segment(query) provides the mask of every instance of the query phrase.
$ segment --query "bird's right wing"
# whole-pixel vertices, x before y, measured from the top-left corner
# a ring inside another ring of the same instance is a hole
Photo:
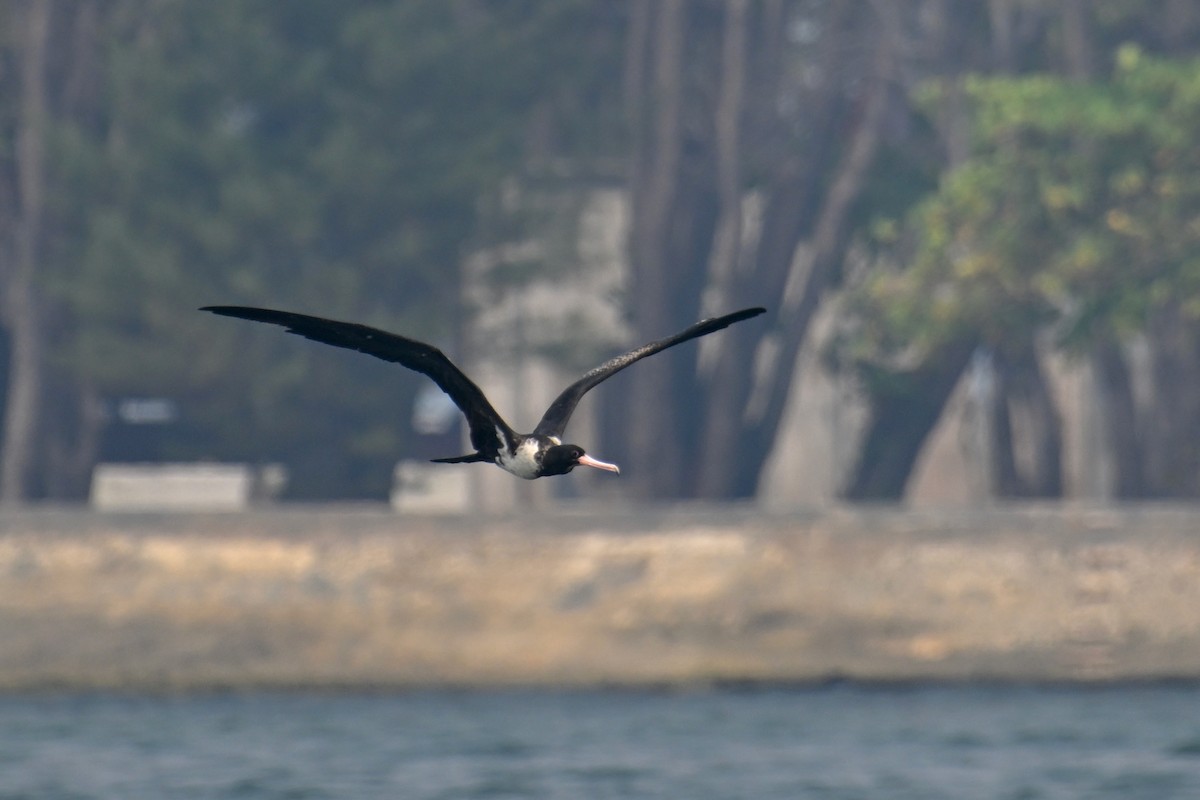
[[[765,308],[755,307],[741,310],[719,317],[703,320],[672,336],[646,344],[622,355],[613,358],[588,372],[562,392],[547,410],[534,431],[537,435],[561,437],[576,406],[584,394],[603,381],[637,361],[676,345],[723,329],[733,324],[765,313]]]
[[[364,353],[400,365],[428,376],[450,397],[467,418],[471,441],[477,450],[491,457],[515,439],[512,430],[493,408],[482,391],[447,357],[434,346],[364,325],[331,320],[297,313],[240,306],[211,306],[200,309],[216,314],[283,326],[289,332],[319,342]]]

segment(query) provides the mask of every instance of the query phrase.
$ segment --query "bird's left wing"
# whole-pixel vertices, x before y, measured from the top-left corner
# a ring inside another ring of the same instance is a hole
[[[549,407],[533,432],[538,435],[561,437],[564,430],[577,404],[584,394],[609,377],[639,360],[681,343],[718,331],[738,322],[757,316],[765,312],[765,308],[755,307],[741,310],[719,317],[703,320],[672,336],[646,344],[622,355],[613,358],[590,371],[565,389]]]
[[[504,434],[511,442],[513,431],[492,407],[483,392],[446,356],[434,346],[357,323],[342,322],[297,313],[240,306],[209,306],[200,310],[227,316],[283,326],[290,332],[315,341],[360,352],[398,364],[428,376],[449,396],[468,419],[472,444],[479,450],[494,456],[496,446],[507,445],[497,438]]]

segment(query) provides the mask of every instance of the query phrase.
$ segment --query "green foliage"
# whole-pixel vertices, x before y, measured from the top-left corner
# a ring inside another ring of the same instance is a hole
[[[875,229],[896,243],[890,251],[904,256],[907,267],[874,270],[850,297],[854,327],[843,343],[843,354],[856,363],[906,363],[950,340],[976,334],[995,348],[1014,346],[1050,328],[1063,348],[1082,349],[1101,335],[1125,335],[1143,328],[1151,312],[1169,302],[1178,303],[1195,319],[1200,319],[1200,152],[1194,134],[1200,127],[1200,62],[1152,59],[1131,46],[1120,49],[1109,81],[1085,85],[1049,76],[968,79],[967,87],[973,106],[974,156],[943,178],[937,190],[915,208],[901,228],[882,222]],[[936,90],[923,100],[937,102]]]
[[[58,126],[54,132],[55,218],[60,222],[44,280],[65,313],[54,355],[62,367],[107,395],[168,394],[181,402],[186,420],[165,446],[172,456],[262,459],[319,466],[322,455],[344,449],[348,459],[389,481],[391,463],[403,453],[411,402],[422,379],[354,355],[307,346],[277,330],[257,329],[195,312],[210,302],[266,305],[358,320],[436,340],[454,334],[461,311],[460,262],[469,251],[490,243],[480,233],[480,214],[506,178],[520,172],[534,108],[596,81],[573,62],[598,6],[578,0],[549,4],[515,0],[358,2],[219,0],[204,3],[128,0],[107,6],[102,19],[105,66],[97,117]],[[335,471],[325,477],[325,493],[360,492]]]

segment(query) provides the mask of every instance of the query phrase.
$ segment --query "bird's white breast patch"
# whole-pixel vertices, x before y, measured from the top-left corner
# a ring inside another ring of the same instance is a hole
[[[525,479],[533,479],[537,477],[540,466],[536,458],[538,450],[538,443],[534,438],[526,439],[511,456],[506,449],[502,449],[497,459],[497,464],[504,469],[512,474]]]

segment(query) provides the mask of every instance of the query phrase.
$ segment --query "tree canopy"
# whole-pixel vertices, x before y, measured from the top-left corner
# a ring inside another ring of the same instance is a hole
[[[63,376],[103,398],[169,394],[183,416],[152,457],[281,460],[293,466],[293,491],[302,494],[385,496],[392,464],[404,451],[416,380],[391,379],[358,360],[302,348],[194,313],[196,306],[216,302],[272,305],[418,330],[453,347],[463,315],[460,268],[464,256],[487,242],[479,221],[504,180],[520,171],[537,113],[569,83],[584,80],[569,60],[593,10],[583,3],[301,2],[278,4],[225,0],[203,4],[129,0],[82,9],[65,4],[53,7],[57,41],[89,35],[99,69],[85,108],[69,108],[57,96],[49,133],[47,174],[55,232],[42,251],[39,283],[55,314],[52,360]],[[70,79],[48,89],[63,96]],[[487,236],[514,235],[493,225]]]
[[[841,494],[849,499],[900,499],[921,449],[968,365],[985,360],[996,381],[989,414],[995,495],[1062,495],[1061,413],[1048,376],[1048,356],[1060,353],[1092,369],[1123,497],[1200,495],[1200,174],[1200,13],[1194,3],[1136,4],[1125,0],[959,3],[943,0],[404,0],[179,3],[172,0],[23,0],[0,9],[0,500],[80,497],[97,458],[224,459],[285,462],[296,498],[384,497],[395,461],[429,446],[409,425],[421,378],[194,312],[212,302],[280,307],[416,332],[461,359],[479,296],[502,299],[577,258],[570,247],[524,246],[575,240],[581,199],[598,186],[622,188],[629,212],[625,293],[612,299],[638,342],[651,340],[714,312],[766,304],[769,315],[693,349],[677,348],[595,393],[605,453],[628,466],[634,493],[650,498],[753,498],[784,424],[802,350],[812,347],[817,314],[838,303],[832,364],[853,374],[868,418]],[[179,410],[175,423],[118,448],[122,399],[165,397]],[[543,353],[576,365],[605,348],[585,335]],[[466,294],[481,253],[494,263],[482,295]]]
[[[1200,152],[1192,141],[1200,116],[1200,61],[1155,58],[1130,45],[1120,48],[1110,79],[1085,83],[1065,77],[1048,76],[972,78],[965,85],[971,105],[973,153],[967,161],[944,175],[937,191],[916,206],[902,226],[880,225],[881,238],[894,241],[889,251],[902,253],[903,268],[882,267],[870,272],[850,297],[856,323],[842,343],[844,357],[856,362],[868,380],[894,374],[893,366],[915,361],[955,340],[972,339],[1001,354],[1027,350],[1043,339],[1065,352],[1079,357],[1103,343],[1148,335],[1165,314],[1193,334],[1200,320]],[[940,99],[935,89],[924,98],[931,105]],[[1177,391],[1163,384],[1160,393]]]

